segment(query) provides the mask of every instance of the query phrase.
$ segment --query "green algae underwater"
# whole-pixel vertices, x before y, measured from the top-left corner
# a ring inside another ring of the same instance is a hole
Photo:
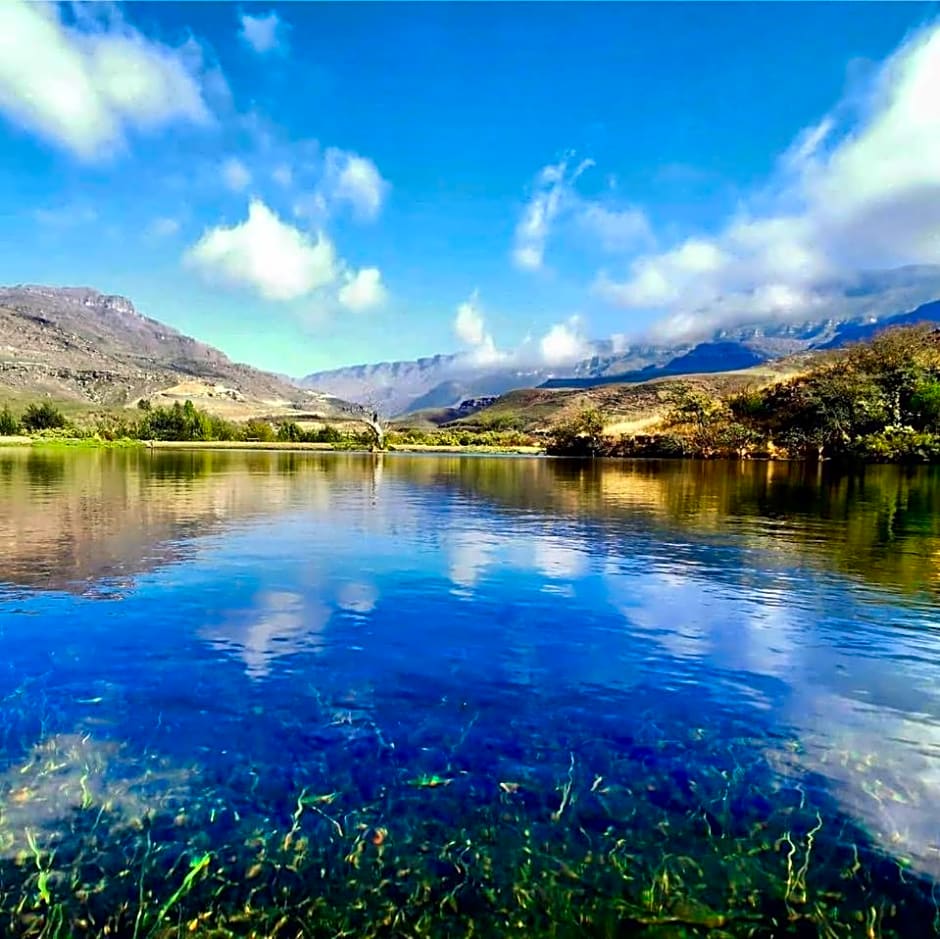
[[[31,937],[426,936],[912,937],[940,935],[937,793],[936,587],[938,476],[883,467],[852,480],[802,468],[629,464],[591,467],[542,460],[101,452],[0,456],[0,535],[6,548],[0,582],[0,935]]]

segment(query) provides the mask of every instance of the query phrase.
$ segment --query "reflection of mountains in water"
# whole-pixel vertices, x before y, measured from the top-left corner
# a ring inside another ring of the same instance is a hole
[[[879,585],[914,592],[937,584],[940,529],[940,474],[931,468],[868,467],[853,476],[833,468],[781,463],[634,462],[624,463],[524,459],[286,453],[0,450],[0,543],[3,549],[5,582],[36,588],[109,594],[129,585],[137,574],[180,561],[197,549],[199,537],[233,526],[291,512],[336,518],[336,524],[362,526],[364,533],[391,535],[418,528],[427,536],[471,505],[476,513],[492,511],[491,533],[495,536],[521,512],[541,519],[561,539],[586,540],[597,549],[614,545],[622,532],[646,533],[650,538],[732,536],[739,544],[818,569],[836,569]],[[452,499],[426,503],[427,490],[451,492]],[[390,499],[381,496],[382,481],[397,491]]]

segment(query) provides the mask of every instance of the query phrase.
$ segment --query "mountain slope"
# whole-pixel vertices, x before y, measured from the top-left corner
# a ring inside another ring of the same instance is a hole
[[[102,294],[89,288],[59,288],[36,286],[0,287],[0,396],[26,398],[41,395],[85,405],[126,405],[143,396],[190,397],[208,408],[238,416],[301,410],[333,415],[341,410],[344,403],[317,392],[300,389],[283,378],[232,361],[220,351],[140,314],[126,298]]]

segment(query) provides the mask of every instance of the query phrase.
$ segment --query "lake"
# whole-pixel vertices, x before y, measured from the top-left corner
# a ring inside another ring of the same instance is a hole
[[[646,936],[928,936],[940,933],[940,472],[872,466],[856,473],[785,463],[585,463],[522,458],[238,452],[58,451],[0,451],[0,936]]]

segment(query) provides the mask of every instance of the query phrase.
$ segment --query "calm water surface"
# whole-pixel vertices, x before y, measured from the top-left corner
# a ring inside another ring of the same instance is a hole
[[[584,464],[527,459],[239,453],[55,452],[0,452],[0,936],[19,936],[930,936],[940,934],[940,579],[940,473],[868,468],[860,476],[782,464]]]

